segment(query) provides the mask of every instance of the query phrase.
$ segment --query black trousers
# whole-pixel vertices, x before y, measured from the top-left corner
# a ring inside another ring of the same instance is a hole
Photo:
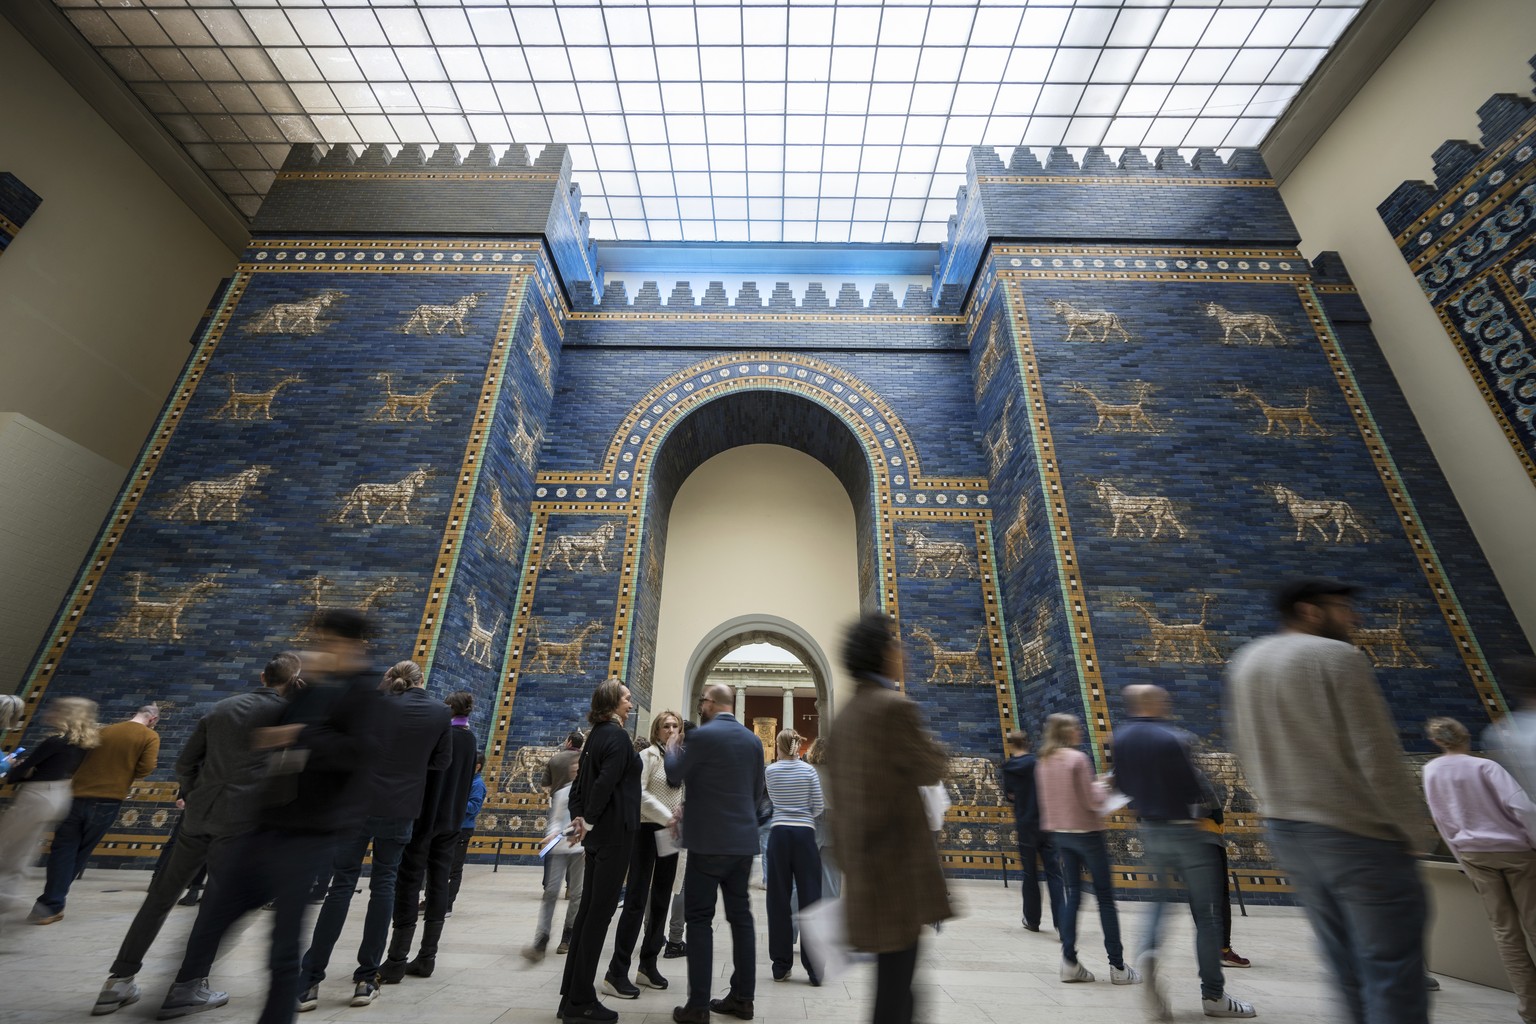
[[[459,831],[414,836],[403,854],[396,882],[393,919],[396,930],[405,925],[413,927],[417,917],[418,902],[424,889],[426,894],[425,921],[443,921],[450,906],[449,881],[455,849],[459,840]]]
[[[800,909],[805,909],[821,899],[821,866],[814,827],[778,826],[770,829],[768,841],[768,876],[766,880],[769,952],[774,976],[781,977],[791,969],[793,948],[793,926],[791,908],[792,889],[798,889]],[[809,977],[815,978],[816,974],[802,942],[801,962]]]
[[[664,944],[664,928],[679,856],[658,857],[655,837],[662,826],[646,822],[636,835],[629,864],[623,908],[615,932],[615,944],[608,970],[614,976],[627,978],[636,941],[640,936],[649,909],[649,924],[640,943],[640,964],[654,963]]]
[[[753,855],[721,855],[690,852],[683,887],[687,938],[688,988],[687,1007],[696,1009],[709,1006],[713,976],[713,923],[718,893],[731,932],[733,965],[729,992],[739,1000],[752,1001],[755,994],[755,932],[748,889]]]
[[[585,882],[577,915],[573,924],[573,932],[561,986],[562,1003],[569,1007],[584,1007],[596,1002],[596,971],[609,926],[616,911],[632,852],[634,832],[625,832],[615,841],[610,841],[597,848],[584,847]]]
[[[469,847],[476,830],[472,828],[467,828],[459,831],[450,869],[448,888],[448,899],[450,912],[455,902],[461,885],[464,865],[466,860]]]
[[[1040,832],[1029,833],[1020,829],[1018,840],[1022,876],[1021,881],[1022,909],[1025,923],[1038,929],[1042,920],[1042,904],[1037,869],[1037,860],[1044,873],[1053,925],[1058,927],[1064,912],[1064,886],[1058,853],[1050,833]]]
[[[902,951],[878,953],[877,961],[876,992],[873,1011],[873,1024],[912,1024],[915,1002],[912,987],[918,953],[918,942],[910,947]]]
[[[1221,913],[1222,935],[1222,945],[1223,951],[1231,949],[1232,945],[1232,912],[1230,895],[1231,873],[1226,846],[1224,842],[1219,845],[1221,853],[1221,868],[1225,898],[1219,901],[1219,908]],[[1192,913],[1195,913],[1195,905],[1191,904]]]
[[[293,1024],[300,992],[303,928],[311,881],[321,866],[331,859],[335,845],[335,835],[289,832],[264,828],[222,847],[215,843],[209,850],[210,870],[215,882],[202,903],[187,944],[187,951],[175,981],[182,982],[208,977],[223,936],[240,917],[270,901],[275,902],[269,962],[271,978],[268,996],[257,1024]]]

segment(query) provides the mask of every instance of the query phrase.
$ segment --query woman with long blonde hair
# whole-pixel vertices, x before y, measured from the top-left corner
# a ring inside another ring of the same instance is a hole
[[[682,719],[678,713],[668,710],[657,713],[652,721],[648,745],[641,753],[641,826],[632,849],[622,913],[615,930],[614,947],[603,983],[604,990],[620,998],[636,998],[640,991],[629,979],[629,968],[637,939],[640,945],[636,982],[643,986],[660,990],[668,987],[668,982],[659,972],[656,961],[664,945],[664,930],[679,861],[677,845],[660,839],[669,849],[664,854],[657,841],[680,805],[683,789],[667,783],[664,759],[669,741],[682,732]]]
[[[18,786],[11,808],[0,821],[0,910],[31,904],[33,883],[26,877],[26,869],[36,855],[41,836],[66,816],[72,803],[71,779],[89,751],[100,744],[96,702],[84,698],[64,697],[51,701],[41,717],[47,733],[38,746],[16,762],[7,774],[5,780]]]
[[[1093,883],[1113,985],[1140,984],[1142,976],[1124,961],[1103,822],[1108,791],[1104,781],[1095,779],[1089,757],[1078,749],[1084,738],[1080,720],[1072,714],[1053,714],[1047,717],[1035,771],[1041,830],[1050,834],[1060,856],[1064,893],[1064,910],[1059,926],[1063,955],[1059,978],[1065,983],[1094,982],[1094,975],[1077,960],[1076,925],[1082,887],[1081,876],[1086,867]]]

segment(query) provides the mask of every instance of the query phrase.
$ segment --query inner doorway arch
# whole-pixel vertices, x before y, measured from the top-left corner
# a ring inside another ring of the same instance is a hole
[[[793,653],[809,671],[815,685],[818,717],[823,723],[829,721],[834,712],[831,664],[820,644],[806,631],[796,624],[779,616],[759,614],[737,617],[722,623],[703,637],[690,656],[687,668],[688,690],[688,713],[696,707],[711,669],[724,657],[740,647],[757,643],[771,643]]]

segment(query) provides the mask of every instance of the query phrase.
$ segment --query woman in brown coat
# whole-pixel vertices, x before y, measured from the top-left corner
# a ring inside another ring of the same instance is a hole
[[[952,917],[937,851],[918,787],[940,783],[946,768],[946,754],[924,729],[919,709],[894,686],[901,673],[901,650],[889,616],[871,612],[850,627],[843,643],[843,665],[858,683],[855,694],[833,723],[827,771],[831,788],[831,830],[844,875],[842,891],[850,947],[877,954],[877,982],[873,1018],[876,1024],[909,1024],[913,1017],[912,983],[922,926]]]

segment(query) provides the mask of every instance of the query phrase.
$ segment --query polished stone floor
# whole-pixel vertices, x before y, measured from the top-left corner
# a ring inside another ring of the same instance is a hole
[[[377,1024],[551,1024],[564,958],[552,954],[539,966],[526,965],[517,952],[531,937],[540,878],[537,868],[470,866],[433,978],[386,987],[373,1006],[351,1009],[349,968],[363,914],[355,901],[333,974],[338,980],[322,985],[320,1007],[301,1021],[341,1020]],[[1117,1024],[1144,1019],[1138,989],[1109,985],[1097,917],[1090,902],[1082,913],[1083,962],[1101,978],[1095,984],[1063,985],[1056,977],[1060,951],[1051,932],[1028,934],[1020,928],[1017,891],[995,882],[957,881],[951,885],[962,915],[936,936],[925,936],[919,969],[920,1019],[931,1024],[1013,1024],[1041,1021]],[[142,896],[147,876],[139,872],[92,870],[75,886],[65,920],[43,928],[8,919],[0,929],[0,1020],[8,1024],[85,1021],[113,954]],[[1254,1003],[1262,1020],[1330,1024],[1342,1020],[1331,1002],[1305,921],[1293,909],[1259,908],[1235,922],[1234,944],[1255,966],[1228,974],[1231,994]],[[767,967],[763,891],[753,888],[759,950],[756,1021],[869,1021],[873,968],[862,964],[837,981],[813,990],[797,969],[790,982],[773,983]],[[215,968],[214,986],[231,992],[230,1005],[198,1016],[206,1023],[254,1020],[265,988],[265,922],[258,918]],[[1510,994],[1442,977],[1443,990],[1432,997],[1437,1024],[1489,1024],[1518,1021]],[[140,977],[145,998],[115,1015],[120,1020],[151,1020],[173,973],[195,911],[177,907]],[[1166,968],[1178,1020],[1202,1020],[1188,916],[1172,914]],[[682,998],[685,960],[661,961],[673,985],[666,993],[643,990],[638,1001],[607,1000],[628,1024],[662,1024]],[[722,918],[717,929],[716,996],[725,994],[729,939]],[[1147,904],[1122,903],[1122,923],[1132,949]]]

